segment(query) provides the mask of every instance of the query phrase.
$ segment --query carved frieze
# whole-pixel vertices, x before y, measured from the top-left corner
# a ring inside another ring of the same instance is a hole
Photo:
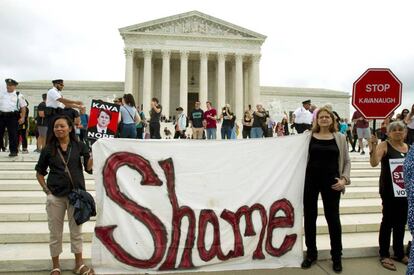
[[[255,38],[251,35],[221,24],[219,24],[201,17],[195,16],[190,16],[192,17],[183,18],[168,22],[145,27],[137,29],[133,32],[155,33],[164,34],[196,34],[208,36],[238,37],[243,38]]]

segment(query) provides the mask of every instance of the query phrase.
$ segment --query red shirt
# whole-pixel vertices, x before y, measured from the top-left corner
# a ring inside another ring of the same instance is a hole
[[[207,124],[206,128],[216,128],[216,123],[217,123],[216,119],[209,118],[208,116],[211,116],[216,117],[217,113],[215,109],[213,108],[204,112],[204,119],[206,120]]]
[[[367,128],[369,127],[369,123],[363,116],[359,111],[355,111],[352,118],[352,121],[356,120],[354,119],[364,118],[363,120],[357,120],[355,124],[356,126],[356,128]]]

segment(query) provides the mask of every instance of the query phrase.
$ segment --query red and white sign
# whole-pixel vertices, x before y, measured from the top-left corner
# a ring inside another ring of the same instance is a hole
[[[402,82],[392,73],[390,69],[376,68],[369,69],[355,81],[353,85],[352,104],[356,109],[362,113],[365,118],[370,119],[383,119],[389,116],[394,110],[400,106],[402,95]]]
[[[406,193],[404,180],[403,171],[404,158],[400,158],[398,159],[390,159],[389,162],[390,164],[391,178],[393,186],[394,193],[394,197],[406,197]]]

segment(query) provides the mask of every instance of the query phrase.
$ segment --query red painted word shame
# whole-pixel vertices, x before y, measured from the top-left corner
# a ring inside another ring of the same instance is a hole
[[[163,184],[154,171],[149,161],[139,155],[126,152],[121,152],[111,155],[107,160],[103,172],[103,183],[107,196],[147,228],[151,235],[154,247],[153,254],[147,259],[139,259],[133,256],[118,243],[113,234],[118,225],[100,226],[95,228],[96,236],[116,259],[125,264],[142,269],[157,268],[161,270],[190,269],[195,268],[192,257],[193,249],[196,249],[201,260],[207,262],[215,258],[224,261],[245,255],[243,237],[259,235],[258,241],[251,258],[255,260],[265,259],[265,251],[269,256],[280,257],[290,251],[297,241],[297,234],[285,235],[279,247],[274,246],[273,238],[275,230],[283,228],[294,228],[294,208],[288,199],[281,199],[273,202],[268,211],[261,203],[256,203],[249,207],[245,205],[238,208],[236,212],[224,209],[219,216],[211,209],[203,209],[197,218],[193,209],[188,206],[179,206],[175,190],[175,175],[173,162],[171,158],[158,162],[165,175],[168,195],[172,210],[172,228],[170,236],[168,236],[165,224],[149,209],[142,206],[122,193],[116,179],[117,170],[121,167],[126,165],[140,173],[142,177],[141,186],[159,186]],[[231,226],[234,237],[233,247],[228,251],[223,251],[221,244],[219,217]],[[184,218],[188,218],[188,228],[182,255],[177,255],[180,244],[182,222]],[[213,240],[212,244],[207,249],[205,242],[208,226],[212,228]],[[261,223],[261,228],[254,228],[252,217],[254,212],[259,212]],[[244,233],[241,232],[240,225],[241,218],[245,220],[246,227]],[[163,222],[170,224],[168,220]],[[177,259],[181,259],[177,265]]]

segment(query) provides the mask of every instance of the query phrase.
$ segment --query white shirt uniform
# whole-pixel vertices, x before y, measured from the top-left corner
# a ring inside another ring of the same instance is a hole
[[[17,91],[10,93],[6,91],[2,91],[1,93],[0,91],[0,111],[3,112],[11,112],[20,111],[20,108],[26,107],[27,105],[23,95],[20,92],[18,96],[16,92]]]
[[[46,107],[54,108],[55,109],[59,108],[64,109],[65,107],[65,105],[57,100],[61,98],[62,98],[61,92],[56,88],[54,87],[47,92]]]
[[[299,107],[301,108],[296,109],[294,113],[293,113],[295,116],[295,123],[298,124],[312,124],[312,113],[308,110],[307,110],[303,107]]]

